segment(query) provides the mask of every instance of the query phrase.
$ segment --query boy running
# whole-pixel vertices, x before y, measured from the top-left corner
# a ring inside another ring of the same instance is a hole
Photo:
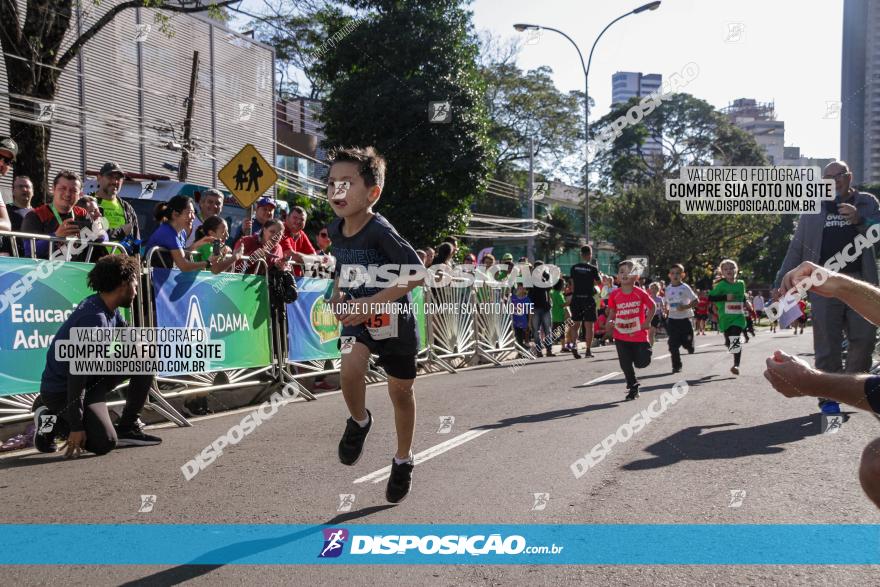
[[[710,303],[706,294],[705,290],[698,290],[698,300],[695,309],[695,319],[696,335],[706,335],[705,329],[708,318]]]
[[[744,308],[746,301],[746,294],[745,283],[741,280],[737,280],[738,267],[735,261],[728,259],[722,261],[719,267],[721,271],[722,278],[709,293],[709,300],[716,303],[718,315],[718,323],[719,331],[724,333],[725,344],[734,357],[734,364],[730,371],[737,376],[740,372],[739,368],[742,352],[740,337],[746,327]]]
[[[414,464],[411,451],[416,417],[416,406],[413,390],[417,364],[418,334],[414,313],[409,310],[413,301],[409,292],[418,285],[418,278],[409,275],[409,281],[403,283],[399,268],[395,270],[397,281],[354,285],[354,280],[340,286],[340,276],[349,278],[356,271],[368,272],[369,266],[422,265],[413,247],[400,236],[388,221],[371,209],[379,200],[384,185],[386,162],[372,147],[339,149],[330,153],[331,166],[328,179],[328,197],[337,218],[328,229],[337,259],[331,308],[342,325],[340,344],[342,350],[341,381],[343,396],[350,414],[338,450],[339,460],[346,465],[354,465],[361,457],[365,440],[373,424],[372,414],[365,407],[365,378],[371,354],[378,354],[378,362],[388,374],[388,390],[394,409],[397,445],[386,490],[386,499],[392,503],[400,503],[410,491]],[[402,311],[389,313],[386,308],[391,303]]]
[[[612,328],[620,366],[626,378],[628,393],[625,400],[633,400],[639,397],[639,383],[636,377],[634,368],[645,368],[651,363],[652,350],[648,340],[648,330],[650,326],[650,317],[655,313],[655,304],[648,293],[643,289],[633,286],[638,275],[630,274],[634,267],[632,261],[624,261],[618,264],[618,277],[620,281],[620,288],[611,292],[608,299],[608,320],[606,327],[610,332]]]
[[[527,348],[528,343],[527,338],[527,331],[531,313],[531,301],[528,295],[524,284],[520,281],[517,285],[516,291],[511,297],[510,301],[514,311],[512,318],[516,342],[523,348]]]
[[[672,373],[679,373],[682,369],[682,364],[679,349],[684,347],[690,355],[694,353],[694,331],[690,321],[694,316],[693,308],[699,304],[699,298],[690,287],[682,281],[685,276],[684,267],[680,264],[673,264],[669,271],[670,285],[666,287],[666,303],[668,314],[667,324],[668,344],[672,361]]]

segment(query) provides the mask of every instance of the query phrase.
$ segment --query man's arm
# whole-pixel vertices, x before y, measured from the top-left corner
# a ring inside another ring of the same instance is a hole
[[[804,232],[804,224],[805,215],[802,215],[799,220],[795,231],[782,264],[774,279],[773,288],[778,289],[781,284],[783,276],[804,261],[803,254]]]
[[[777,350],[773,357],[766,359],[765,377],[773,385],[774,389],[787,397],[807,396],[828,398],[864,410],[877,412],[880,407],[880,377],[863,374],[849,374],[825,373],[812,368],[804,360]]]
[[[867,199],[867,211],[865,215],[860,215],[859,222],[855,225],[860,234],[865,234],[867,230],[871,225],[880,223],[880,207],[876,198],[871,194],[860,193],[859,195]]]
[[[867,320],[875,325],[880,325],[880,289],[876,286],[863,281],[857,280],[843,274],[831,272],[824,268],[810,262],[805,262],[786,275],[786,281],[797,283],[803,280],[809,280],[813,283],[811,291],[824,297],[837,298],[849,306]],[[823,274],[826,278],[823,283],[817,285],[818,276]],[[812,277],[815,272],[817,277]]]

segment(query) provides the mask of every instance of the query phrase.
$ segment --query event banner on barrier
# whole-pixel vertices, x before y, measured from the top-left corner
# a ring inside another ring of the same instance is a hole
[[[420,344],[419,351],[423,351],[428,348],[427,325],[425,307],[424,288],[420,286],[411,291],[415,315],[418,327]]]
[[[287,305],[288,335],[288,361],[302,361],[336,359],[341,356],[337,346],[337,341],[340,335],[340,325],[324,302],[324,294],[333,280],[310,278],[297,278],[299,296],[296,302]],[[421,286],[412,291],[413,304],[419,330],[420,342],[420,350],[427,348],[427,328],[424,307],[424,292]]]
[[[324,294],[333,280],[303,277],[296,280],[299,293],[297,301],[287,305],[288,337],[288,360],[297,362],[314,360],[337,359],[341,356],[336,344],[340,335],[340,325],[324,301]]]
[[[39,392],[41,374],[45,367],[47,350],[54,335],[81,301],[94,293],[87,287],[87,275],[94,264],[71,262],[53,264],[49,262],[7,257],[0,257],[0,323],[4,324],[0,331],[0,396]]]
[[[210,340],[225,341],[225,357],[218,368],[216,361],[212,370],[220,370],[267,366],[272,362],[269,344],[270,313],[267,282],[264,276],[256,275],[228,274],[216,275],[206,272],[182,272],[176,269],[152,269],[152,276],[156,307],[156,326],[178,328],[203,328],[208,330]]]

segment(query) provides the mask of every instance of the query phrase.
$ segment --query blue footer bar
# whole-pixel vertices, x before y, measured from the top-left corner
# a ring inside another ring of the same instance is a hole
[[[337,526],[307,525],[168,525],[164,524],[94,525],[3,524],[0,531],[7,538],[0,552],[0,564],[54,565],[61,564],[215,565],[220,564],[581,564],[663,565],[669,564],[736,565],[795,564],[880,564],[880,525],[377,525],[343,524]]]

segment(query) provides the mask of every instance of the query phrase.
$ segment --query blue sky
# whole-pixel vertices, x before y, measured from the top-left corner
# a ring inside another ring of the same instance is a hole
[[[590,96],[597,102],[591,118],[595,120],[609,111],[612,74],[617,71],[638,71],[668,75],[695,61],[701,69],[698,77],[682,89],[721,108],[740,96],[775,102],[778,118],[785,121],[785,145],[801,147],[802,154],[815,157],[839,157],[839,119],[828,116],[828,103],[847,99],[840,96],[841,47],[843,0],[664,0],[659,9],[627,17],[608,29],[597,46],[590,71]],[[470,6],[477,31],[487,30],[503,38],[523,37],[511,27],[516,22],[535,23],[563,30],[577,42],[586,57],[594,40],[607,23],[644,2],[640,0],[475,0]],[[545,64],[553,69],[555,82],[561,90],[583,89],[584,77],[575,49],[561,36],[545,30],[535,44],[524,44],[517,60],[520,67],[528,70]],[[244,2],[253,11],[262,3],[258,0]]]

